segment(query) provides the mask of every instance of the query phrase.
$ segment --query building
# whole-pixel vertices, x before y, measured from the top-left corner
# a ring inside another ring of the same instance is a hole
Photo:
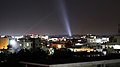
[[[45,41],[43,41],[39,38],[21,38],[20,40],[19,38],[19,43],[21,47],[21,49],[33,49],[42,47],[42,45],[46,44],[43,42]]]
[[[9,39],[7,38],[0,38],[0,49],[7,49],[9,47],[7,47],[9,43]]]

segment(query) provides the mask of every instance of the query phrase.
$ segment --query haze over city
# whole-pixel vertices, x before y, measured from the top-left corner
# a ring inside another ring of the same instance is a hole
[[[118,0],[1,0],[0,3],[0,34],[2,35],[6,34],[13,35],[19,35],[35,33],[36,34],[45,34],[49,35],[56,34],[68,34],[71,30],[72,34],[117,34],[117,28],[118,24],[120,21],[120,4],[119,6],[120,1]],[[70,31],[67,30],[70,29]],[[69,26],[68,28],[66,27]]]
[[[80,67],[120,67],[120,0],[0,0],[0,67]]]

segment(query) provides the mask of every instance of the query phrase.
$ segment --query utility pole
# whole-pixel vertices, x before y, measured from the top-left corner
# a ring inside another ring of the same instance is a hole
[[[118,35],[120,35],[120,24],[118,24]]]

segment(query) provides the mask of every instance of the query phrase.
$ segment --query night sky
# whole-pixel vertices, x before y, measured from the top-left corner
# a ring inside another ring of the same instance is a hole
[[[120,22],[120,0],[0,0],[0,34],[3,35],[5,34],[10,35],[15,35],[30,34],[35,33],[33,34],[38,34],[42,35],[45,34],[49,35],[58,34],[68,34],[67,30],[66,23],[63,19],[68,18],[68,22],[70,26],[72,34],[117,34],[117,27]],[[64,11],[66,14],[66,16],[64,16]]]

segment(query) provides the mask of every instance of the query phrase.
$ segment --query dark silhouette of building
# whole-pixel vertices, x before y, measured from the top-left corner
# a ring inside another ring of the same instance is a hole
[[[118,35],[120,35],[120,24],[118,24]]]

